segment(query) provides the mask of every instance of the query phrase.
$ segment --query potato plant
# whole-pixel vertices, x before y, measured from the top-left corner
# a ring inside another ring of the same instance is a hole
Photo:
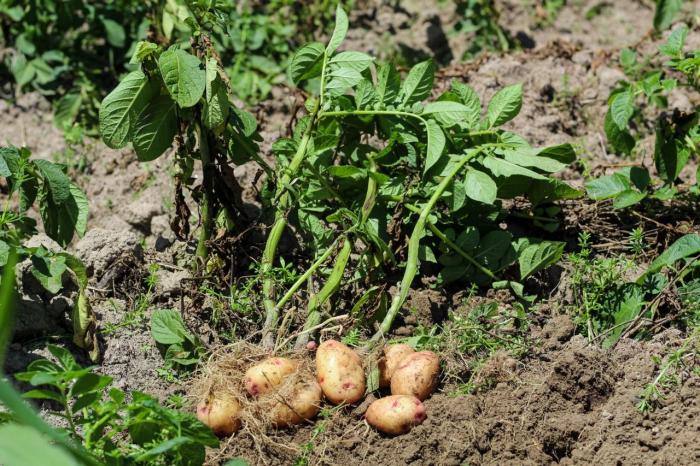
[[[208,30],[222,18],[217,10],[204,7],[194,9],[187,22],[194,30],[191,45],[181,44],[165,47],[149,42],[138,42],[131,61],[138,68],[123,77],[119,84],[100,104],[100,135],[107,146],[117,149],[131,143],[140,161],[146,162],[158,158],[177,141],[176,157],[179,168],[176,199],[182,199],[182,186],[192,185],[195,160],[201,164],[202,180],[192,193],[199,203],[200,231],[195,255],[200,265],[207,260],[208,243],[217,219],[225,223],[239,218],[240,188],[226,183],[236,183],[230,172],[229,161],[241,162],[257,156],[256,135],[256,123],[251,115],[235,107],[230,100],[230,81],[210,40]],[[183,238],[189,231],[189,218],[180,219],[178,234]],[[183,201],[179,201],[178,211],[188,210]]]
[[[684,24],[676,28],[670,35],[666,43],[659,48],[661,54],[667,61],[662,69],[645,70],[644,60],[640,61],[632,50],[624,49],[621,54],[620,62],[630,80],[620,83],[610,96],[608,109],[605,119],[605,131],[609,143],[617,153],[631,155],[644,135],[646,126],[653,126],[655,134],[654,163],[659,182],[653,179],[648,169],[644,167],[628,167],[617,172],[591,181],[587,184],[588,194],[594,200],[613,199],[613,208],[620,209],[635,205],[647,198],[666,201],[679,194],[680,176],[682,171],[693,156],[697,156],[700,143],[700,110],[696,107],[689,113],[668,107],[668,93],[679,87],[700,90],[700,50],[685,51],[684,46],[688,30]],[[644,104],[660,109],[649,122],[643,112]],[[697,194],[697,185],[690,189]]]
[[[79,287],[78,297],[72,312],[72,320],[74,333],[73,340],[76,345],[89,351],[91,359],[96,360],[99,354],[96,338],[94,317],[86,294],[87,274],[85,267],[79,259],[69,253],[52,251],[43,245],[28,246],[26,242],[38,232],[37,223],[29,213],[34,206],[38,207],[44,230],[48,236],[65,248],[75,236],[82,236],[85,232],[88,216],[88,201],[85,194],[65,173],[65,167],[45,160],[30,158],[31,153],[27,148],[1,147],[0,152],[0,178],[4,179],[5,200],[0,215],[0,270],[26,259],[31,262],[31,273],[45,289],[52,293],[58,293],[63,287],[64,276],[71,273]]]
[[[271,200],[276,213],[262,258],[261,271],[266,319],[263,330],[263,343],[272,347],[281,312],[295,291],[314,276],[319,278],[320,290],[309,297],[305,328],[298,342],[299,346],[321,320],[329,300],[346,278],[372,280],[389,277],[392,270],[402,269],[403,278],[370,344],[378,342],[388,331],[404,303],[421,265],[431,263],[440,270],[439,277],[444,284],[458,280],[511,287],[522,295],[522,280],[559,259],[564,244],[531,237],[516,237],[498,224],[516,218],[551,228],[556,226],[556,200],[575,197],[581,193],[551,176],[575,159],[571,144],[534,149],[522,137],[501,127],[517,115],[523,102],[520,84],[504,87],[489,101],[485,115],[478,95],[468,85],[457,81],[444,93],[432,99],[434,66],[429,60],[415,65],[403,79],[392,65],[376,63],[373,58],[359,51],[339,51],[348,27],[346,12],[338,7],[335,30],[327,44],[311,43],[296,51],[288,68],[292,80],[310,91],[306,104],[307,115],[297,121],[292,138],[278,140],[272,147],[277,158],[276,190]],[[295,222],[316,254],[313,263],[281,298],[276,297],[276,285],[270,272],[278,260],[278,245],[290,222]],[[535,214],[504,209],[503,200],[525,197]],[[318,272],[334,257],[335,261],[327,276]],[[407,243],[406,256],[397,252]],[[509,267],[517,261],[520,273]]]

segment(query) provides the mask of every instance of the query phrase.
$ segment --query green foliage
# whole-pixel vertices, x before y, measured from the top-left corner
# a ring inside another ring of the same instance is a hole
[[[522,86],[517,84],[503,88],[490,100],[484,113],[478,95],[467,85],[455,81],[450,89],[432,101],[424,102],[432,93],[435,68],[431,61],[417,63],[402,80],[391,64],[375,64],[371,58],[358,52],[332,53],[347,29],[344,15],[339,13],[331,44],[324,49],[320,44],[307,45],[294,55],[290,64],[290,75],[297,84],[317,79],[319,93],[308,98],[306,107],[311,113],[298,122],[292,138],[278,140],[272,147],[278,159],[278,186],[274,199],[282,229],[288,218],[298,224],[310,246],[325,252],[340,235],[359,239],[353,277],[380,277],[398,265],[405,271],[400,291],[395,297],[385,324],[389,322],[402,305],[420,264],[432,262],[440,267],[440,281],[446,283],[464,279],[486,285],[518,261],[518,251],[526,251],[521,265],[522,279],[558,259],[562,245],[532,239],[528,245],[541,244],[532,249],[497,225],[509,216],[501,201],[521,196],[529,199],[533,207],[549,206],[558,199],[577,197],[580,193],[550,176],[576,159],[572,145],[533,149],[523,138],[499,127],[516,117],[522,106]],[[406,258],[396,258],[390,243],[408,241],[409,246]],[[403,211],[397,232],[388,230],[397,212]],[[279,238],[271,236],[266,252],[273,251]],[[279,309],[269,306],[272,317]],[[296,179],[294,187],[288,186],[291,178]]]
[[[700,109],[696,108],[688,114],[674,109],[656,114],[654,123],[646,121],[646,114],[638,101],[645,100],[647,105],[667,109],[667,94],[678,86],[698,90],[698,79],[700,75],[700,50],[686,53],[683,49],[688,30],[684,24],[676,28],[670,35],[666,43],[658,48],[668,61],[664,64],[665,68],[645,71],[645,66],[639,62],[635,53],[627,48],[621,52],[620,63],[630,79],[619,84],[609,98],[609,106],[604,125],[608,141],[614,150],[622,154],[632,155],[638,140],[644,136],[643,128],[653,124],[655,128],[654,160],[658,181],[654,179],[646,168],[628,167],[613,174],[601,177],[587,183],[588,195],[595,200],[613,199],[613,208],[620,209],[632,206],[647,198],[665,201],[677,195],[680,174],[691,158],[697,154],[700,141]],[[681,81],[667,76],[682,76]],[[693,187],[692,191],[697,191],[697,187]]]
[[[168,369],[192,369],[200,361],[204,352],[204,348],[198,338],[193,335],[187,330],[179,312],[174,310],[155,310],[151,318],[151,333],[154,339],[157,343]]]
[[[683,4],[683,0],[656,0],[656,8],[653,22],[654,28],[658,31],[662,31],[667,29],[671,26],[675,16],[681,11]]]
[[[88,213],[88,200],[77,185],[73,184],[65,173],[65,167],[45,160],[30,158],[31,154],[27,148],[0,147],[0,176],[6,179],[8,194],[0,215],[0,270],[8,266],[9,254],[15,254],[18,261],[30,259],[32,265],[31,273],[50,293],[58,293],[63,287],[63,279],[68,271],[72,272],[79,287],[79,295],[72,314],[75,344],[90,351],[91,358],[96,359],[99,353],[94,332],[94,317],[86,296],[87,278],[85,267],[76,257],[64,252],[51,251],[42,245],[27,247],[26,242],[37,233],[37,223],[29,213],[34,206],[38,207],[46,234],[64,247],[70,243],[75,235],[82,236],[86,229]]]
[[[499,13],[493,0],[459,0],[455,2],[457,15],[461,18],[454,26],[453,34],[471,34],[469,46],[461,59],[468,60],[485,51],[496,51],[507,52],[515,47],[514,41],[507,31],[499,23]]]
[[[53,401],[60,409],[55,414],[65,419],[68,425],[66,432],[71,439],[83,445],[95,459],[92,463],[98,462],[108,465],[135,464],[154,465],[158,464],[203,465],[205,458],[205,447],[218,447],[218,441],[208,428],[190,414],[161,407],[153,397],[137,392],[132,393],[128,402],[126,393],[111,386],[112,378],[97,374],[90,368],[80,367],[70,353],[63,348],[50,345],[49,350],[58,362],[42,359],[33,361],[26,372],[18,373],[14,377],[37,387],[23,394],[24,398]],[[0,460],[5,464],[20,464],[22,456],[10,456],[25,454],[24,449],[16,451],[0,449]],[[19,435],[27,432],[27,428],[14,427],[8,433],[14,441],[23,441]],[[52,464],[53,460],[44,459]]]

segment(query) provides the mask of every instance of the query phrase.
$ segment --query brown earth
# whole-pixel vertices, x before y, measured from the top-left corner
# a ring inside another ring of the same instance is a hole
[[[429,419],[405,436],[390,438],[374,432],[361,419],[367,403],[358,408],[337,411],[311,426],[268,434],[276,445],[241,435],[228,439],[220,452],[211,452],[211,464],[239,454],[255,464],[292,464],[302,453],[301,446],[312,440],[309,464],[350,465],[360,464],[415,465],[508,464],[700,464],[700,377],[690,377],[652,412],[643,416],[635,406],[643,386],[654,378],[657,370],[651,356],[665,355],[679,344],[681,332],[669,329],[646,342],[626,340],[609,352],[586,344],[567,317],[556,313],[565,311],[566,299],[552,299],[548,305],[554,313],[532,319],[544,321],[543,328],[533,325],[530,336],[536,345],[529,355],[519,362],[502,355],[486,366],[496,386],[467,396],[451,396],[457,387],[451,381],[425,402]],[[527,49],[507,55],[488,54],[467,65],[456,64],[469,38],[448,34],[455,17],[447,2],[402,1],[400,10],[378,0],[350,17],[353,27],[344,46],[380,56],[396,44],[433,56],[448,50],[455,63],[440,72],[444,84],[455,78],[471,83],[485,103],[500,87],[517,82],[524,83],[523,111],[510,125],[536,146],[572,141],[578,144],[582,164],[599,175],[625,161],[607,151],[601,123],[609,91],[624,77],[616,63],[620,47],[637,46],[651,52],[660,41],[649,36],[653,14],[653,2],[629,0],[615,2],[569,1],[551,25],[537,26],[535,1],[498,1],[502,23]],[[87,168],[72,170],[91,201],[90,229],[115,231],[120,242],[125,234],[135,234],[146,250],[134,263],[135,276],[121,274],[106,292],[97,284],[113,264],[95,278],[91,294],[101,327],[116,325],[111,332],[102,335],[104,357],[99,370],[114,377],[119,388],[146,391],[164,399],[171,393],[185,393],[185,382],[168,380],[159,369],[163,363],[147,328],[153,308],[184,308],[187,323],[212,349],[221,342],[211,321],[215,306],[210,299],[181,297],[181,287],[195,289],[181,263],[188,245],[175,239],[167,226],[173,211],[169,156],[147,165],[138,163],[130,150],[114,151],[93,140],[71,153],[51,121],[49,104],[35,94],[23,96],[16,105],[0,104],[0,142],[30,146],[36,156],[65,162],[84,157]],[[256,107],[267,156],[272,141],[287,132],[288,117],[295,105],[295,96],[286,89],[276,89],[273,98]],[[403,318],[400,329],[406,332],[443,318],[458,300],[435,291],[413,293],[411,303],[419,312]],[[152,262],[161,264],[158,283],[152,293],[152,302],[134,324],[120,327],[139,294],[147,292],[142,280]],[[46,355],[44,340],[15,342],[8,365],[10,371],[21,370],[31,359]],[[581,228],[595,230],[589,208],[580,203],[565,205],[565,228],[574,236]],[[633,226],[632,220],[613,216],[598,239],[618,244]],[[582,165],[568,170],[563,177],[580,188],[583,184]],[[700,46],[700,29],[696,23],[689,36],[689,44]],[[698,104],[698,96],[678,95],[678,105]],[[238,167],[235,175],[250,179],[256,171],[250,167]],[[582,20],[585,13],[599,6],[601,13]],[[649,150],[636,162],[648,164]],[[311,438],[319,424],[325,429]]]

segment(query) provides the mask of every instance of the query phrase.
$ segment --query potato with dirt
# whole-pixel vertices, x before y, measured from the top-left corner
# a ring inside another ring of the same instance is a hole
[[[353,404],[363,398],[365,391],[365,375],[361,360],[358,354],[347,346],[337,340],[328,340],[319,345],[316,354],[316,365],[318,381],[326,398],[333,404]]]
[[[206,425],[216,434],[222,436],[227,436],[232,434],[239,430],[241,426],[240,416],[241,410],[239,401],[231,394],[219,392],[212,394],[198,404],[196,410],[196,415],[199,420]]]
[[[290,393],[282,395],[282,400],[278,399],[271,408],[269,414],[272,424],[277,427],[287,427],[293,425],[299,424],[316,416],[320,410],[322,395],[322,390],[316,380],[309,380],[300,382],[294,385]],[[280,398],[275,393],[274,398]]]
[[[415,353],[414,349],[408,345],[399,343],[399,344],[386,345],[383,351],[384,355],[378,362],[379,374],[379,384],[381,388],[386,388],[390,386],[391,377],[402,360],[409,355]]]
[[[280,384],[285,378],[298,370],[301,361],[282,357],[271,357],[249,368],[245,374],[243,380],[246,391],[252,396],[259,396],[267,393]]]
[[[387,434],[396,435],[404,434],[410,431],[413,427],[422,423],[427,417],[426,410],[423,404],[418,398],[408,395],[392,395],[377,400],[372,403],[367,410],[365,416],[368,423],[375,428],[380,431]]]
[[[423,401],[437,388],[440,365],[438,356],[434,353],[430,351],[421,351],[409,355],[402,359],[399,365],[393,373],[390,384],[392,395],[412,395]]]

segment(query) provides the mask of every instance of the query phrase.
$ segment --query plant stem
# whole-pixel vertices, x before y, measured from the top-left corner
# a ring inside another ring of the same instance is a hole
[[[406,299],[417,270],[419,247],[430,213],[438,201],[453,179],[466,164],[486,149],[492,146],[484,144],[470,153],[464,156],[441,181],[426,204],[422,208],[418,219],[409,240],[408,254],[407,263],[402,280],[400,284],[399,291],[392,300],[391,306],[387,313],[378,330],[369,341],[365,349],[369,349],[380,341],[390,329],[395,318]]]
[[[203,176],[203,194],[200,217],[201,225],[195,256],[195,269],[206,263],[208,252],[208,248],[207,243],[211,237],[213,226],[213,216],[214,212],[212,194],[213,186],[211,172],[211,157],[209,147],[208,135],[201,122],[197,127],[200,154]]]
[[[266,315],[262,331],[262,344],[270,349],[274,346],[273,330],[276,328],[279,317],[279,311],[274,300],[274,278],[271,273],[275,260],[280,239],[287,225],[286,213],[289,203],[290,194],[286,190],[294,175],[304,160],[318,112],[318,103],[312,112],[311,118],[300,141],[296,152],[289,165],[281,177],[277,188],[276,197],[278,203],[275,215],[275,220],[266,243],[261,262],[260,275],[263,280],[263,299]]]
[[[337,257],[333,268],[324,285],[321,289],[318,294],[312,296],[309,300],[307,316],[303,329],[303,332],[298,335],[295,347],[298,348],[305,346],[308,341],[312,329],[319,325],[321,317],[321,313],[319,309],[338,289],[346,268],[352,248],[351,242],[349,238],[345,237],[343,241],[343,246]]]

